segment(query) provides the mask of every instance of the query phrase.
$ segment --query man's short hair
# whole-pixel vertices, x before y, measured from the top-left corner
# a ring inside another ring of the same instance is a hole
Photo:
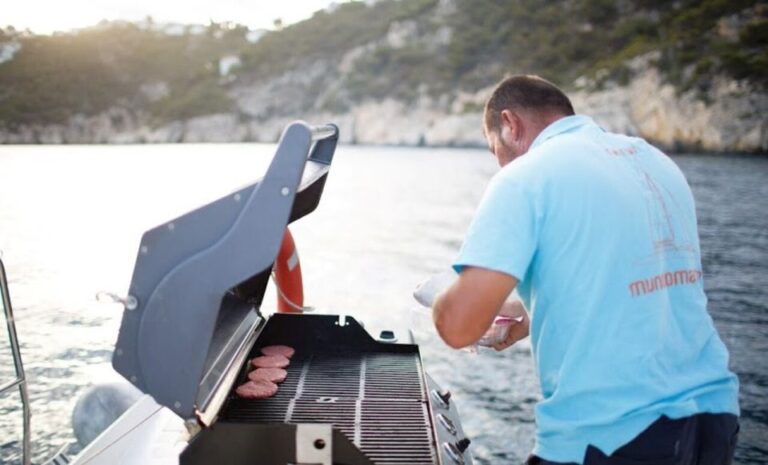
[[[555,115],[569,116],[575,114],[573,107],[568,97],[556,86],[550,82],[538,76],[532,75],[514,75],[503,80],[496,88],[486,104],[484,117],[487,130],[494,131],[499,129],[501,112],[506,109],[513,110],[525,110],[542,116]]]

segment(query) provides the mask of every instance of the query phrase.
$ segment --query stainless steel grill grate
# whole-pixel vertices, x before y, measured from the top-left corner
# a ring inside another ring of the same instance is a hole
[[[420,359],[417,352],[341,352],[315,353],[302,358],[298,352],[288,368],[288,376],[275,397],[262,400],[247,400],[232,396],[222,412],[221,421],[265,423],[329,423],[334,425],[377,465],[411,464],[416,465],[436,463]]]

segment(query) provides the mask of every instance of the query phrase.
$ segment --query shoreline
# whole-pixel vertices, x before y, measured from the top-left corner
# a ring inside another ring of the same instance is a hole
[[[276,144],[277,140],[268,141],[260,140],[244,140],[242,141],[203,141],[195,142],[173,141],[151,142],[146,141],[130,142],[64,142],[58,143],[36,142],[0,142],[0,147],[67,146],[101,146],[106,147],[184,145],[212,145],[261,144],[267,145]],[[726,156],[750,158],[755,157],[768,157],[768,150],[745,151],[736,149],[719,151],[706,149],[698,146],[679,143],[672,147],[646,139],[650,143],[668,155],[682,156],[693,155],[716,156]],[[341,146],[388,148],[419,149],[461,150],[474,149],[481,151],[488,151],[487,145],[481,144],[462,143],[446,144],[428,144],[339,142]]]

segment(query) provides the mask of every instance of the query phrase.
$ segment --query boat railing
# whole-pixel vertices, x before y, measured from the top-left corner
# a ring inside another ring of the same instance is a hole
[[[5,270],[2,260],[0,258],[0,292],[2,295],[2,301],[3,311],[7,326],[10,349],[14,364],[15,370],[15,378],[9,381],[0,379],[0,399],[8,393],[18,388],[22,405],[23,423],[22,452],[22,461],[23,465],[30,465],[31,461],[30,410],[27,384],[19,347]]]

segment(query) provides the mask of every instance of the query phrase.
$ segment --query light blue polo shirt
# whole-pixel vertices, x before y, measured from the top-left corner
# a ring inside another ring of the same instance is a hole
[[[728,354],[706,309],[694,199],[684,176],[672,160],[641,139],[605,132],[585,115],[564,117],[548,126],[533,143],[528,153],[505,166],[490,182],[454,266],[458,273],[466,266],[484,267],[511,275],[519,280],[518,290],[531,314],[532,349],[543,395],[535,410],[537,428],[535,454],[550,461],[583,463],[586,447],[590,444],[610,455],[663,415],[678,418],[702,412],[739,414],[737,377],[728,370]]]

